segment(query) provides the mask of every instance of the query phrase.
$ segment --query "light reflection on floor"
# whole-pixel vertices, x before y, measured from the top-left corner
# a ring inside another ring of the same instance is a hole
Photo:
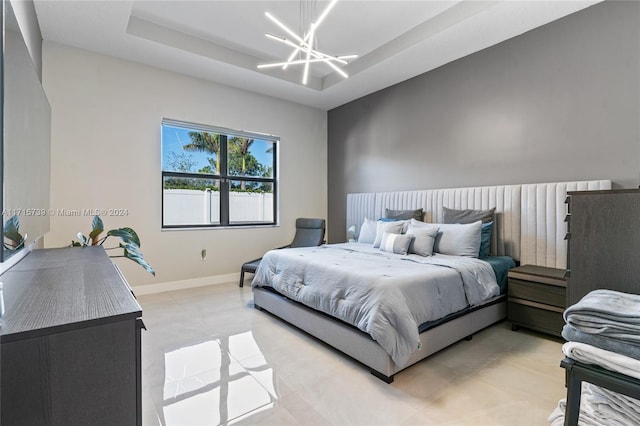
[[[142,414],[144,426],[287,425],[437,425],[456,426],[484,424],[518,426],[542,425],[565,393],[564,372],[558,365],[562,355],[560,342],[525,330],[512,332],[508,323],[502,323],[476,334],[471,341],[462,341],[397,375],[393,384],[388,385],[372,376],[366,368],[269,314],[253,309],[251,287],[238,288],[235,282],[226,284],[139,297],[147,330],[142,335]]]
[[[240,419],[257,410],[261,411],[273,406],[275,392],[272,369],[268,367],[264,358],[262,363],[258,362],[259,358],[255,356],[261,353],[250,331],[167,351],[164,355],[165,376],[163,406],[164,424],[168,426],[177,425],[210,425],[231,424],[235,419]],[[251,369],[259,375],[260,382],[228,354],[237,354],[244,358],[251,357]],[[261,383],[266,384],[266,389]]]

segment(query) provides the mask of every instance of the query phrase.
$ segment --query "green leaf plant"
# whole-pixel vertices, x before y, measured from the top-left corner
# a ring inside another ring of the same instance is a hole
[[[118,237],[121,241],[117,247],[104,248],[107,250],[112,250],[123,249],[123,254],[110,256],[111,258],[123,257],[131,260],[143,267],[147,271],[155,276],[155,271],[144,259],[140,249],[140,240],[137,234],[132,228],[126,227],[111,230],[107,231],[106,236],[100,237],[104,231],[104,223],[97,214],[93,219],[92,224],[92,230],[87,237],[80,232],[77,235],[79,241],[72,241],[71,247],[83,247],[101,245],[105,242],[108,237]]]
[[[3,233],[4,239],[3,244],[4,248],[8,250],[15,251],[22,249],[24,246],[27,237],[26,233],[24,236],[20,234],[19,229],[20,222],[18,215],[14,215],[5,221],[3,228]]]

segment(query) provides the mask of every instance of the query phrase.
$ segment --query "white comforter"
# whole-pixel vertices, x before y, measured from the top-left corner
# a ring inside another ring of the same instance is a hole
[[[316,247],[274,250],[264,255],[253,281],[252,287],[271,287],[285,296],[351,324],[370,335],[391,357],[398,366],[403,366],[411,354],[420,346],[418,326],[423,323],[439,319],[449,314],[480,303],[498,295],[499,290],[493,270],[489,264],[478,259],[438,254],[429,258],[416,255],[402,256],[384,252],[362,244],[348,243]]]

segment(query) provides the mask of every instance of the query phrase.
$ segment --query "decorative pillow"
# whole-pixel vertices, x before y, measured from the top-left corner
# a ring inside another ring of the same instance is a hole
[[[409,228],[429,228],[435,226],[439,226],[439,224],[429,223],[418,220],[412,218],[409,224]]]
[[[495,223],[495,207],[487,210],[478,210],[466,209],[462,210],[450,209],[446,207],[443,207],[444,219],[443,223],[450,224],[456,223],[463,224],[472,223],[481,220],[483,224],[491,222]],[[488,232],[488,244],[485,252],[485,256],[489,256],[491,249],[491,237],[492,227],[490,226],[486,232]],[[484,257],[482,255],[483,251],[481,249],[480,253],[480,257]],[[481,234],[483,239],[485,234]]]
[[[380,246],[384,232],[395,234],[401,234],[403,229],[404,224],[402,221],[386,222],[378,221],[377,223],[375,239],[373,243],[373,247],[376,248],[380,247]]]
[[[423,217],[423,208],[412,210],[392,210],[385,207],[385,212],[384,217],[389,219],[404,220],[415,219],[421,221]]]
[[[366,218],[361,226],[359,235],[357,241],[360,243],[374,244],[372,243],[375,241],[376,233],[376,221]]]
[[[478,221],[470,224],[439,224],[440,228],[434,246],[434,251],[442,254],[473,257],[478,258],[481,239],[481,229],[482,223],[479,219]]]
[[[491,237],[492,227],[494,222],[493,221],[485,223],[482,223],[481,232],[481,241],[479,251],[479,258],[484,258],[489,256],[490,248]]]
[[[409,253],[414,253],[423,256],[431,256],[433,252],[434,243],[439,230],[439,226],[433,225],[422,227],[418,227],[410,226],[406,234],[413,237],[412,241],[409,247]]]
[[[405,234],[409,226],[410,221],[408,220],[403,220],[387,218],[379,218],[378,221],[385,222],[402,222],[403,224],[403,228],[401,233]]]
[[[409,246],[413,238],[409,235],[395,234],[393,233],[383,232],[381,243],[379,248],[383,251],[403,255],[407,255]]]
[[[462,210],[450,209],[446,207],[443,207],[444,219],[444,224],[466,224],[475,222],[479,220],[485,223],[494,221],[495,213],[495,207],[487,210],[478,210],[466,209]]]

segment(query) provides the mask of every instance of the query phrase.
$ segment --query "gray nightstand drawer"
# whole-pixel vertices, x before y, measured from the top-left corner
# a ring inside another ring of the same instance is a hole
[[[566,303],[566,288],[558,286],[517,279],[513,278],[509,278],[508,283],[508,297],[535,301],[540,303],[554,306],[564,308]]]
[[[566,288],[565,270],[533,265],[523,265],[510,270],[508,274],[508,318],[512,323],[512,329],[517,330],[520,326],[555,335],[560,336],[564,324],[563,315],[566,305]]]
[[[508,316],[510,321],[514,324],[560,337],[564,322],[562,313],[548,310],[537,307],[509,301],[508,304]]]

